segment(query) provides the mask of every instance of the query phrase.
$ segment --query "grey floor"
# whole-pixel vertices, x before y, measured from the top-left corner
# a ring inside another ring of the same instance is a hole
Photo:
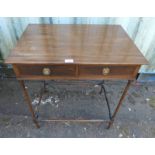
[[[28,81],[26,83],[27,88],[29,91],[32,98],[32,102],[35,110],[38,109],[41,128],[37,130],[32,122],[30,112],[29,114],[28,108],[23,98],[19,83],[14,79],[6,79],[0,81],[0,137],[74,137],[85,137],[89,138],[94,137],[132,137],[155,137],[155,83],[133,83],[127,95],[112,127],[109,131],[106,128],[106,123],[89,123],[67,122],[46,122],[40,120],[57,119],[104,119],[108,119],[107,106],[103,94],[99,95],[100,87],[94,86],[100,81],[50,81],[48,86],[49,92],[44,95],[39,107],[37,106],[40,87],[43,83],[42,82]],[[105,85],[112,110],[113,111],[126,83],[125,81],[105,81]]]

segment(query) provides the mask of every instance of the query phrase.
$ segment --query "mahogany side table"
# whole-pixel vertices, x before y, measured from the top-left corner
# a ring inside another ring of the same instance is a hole
[[[121,26],[117,25],[44,25],[30,24],[26,29],[18,42],[16,46],[8,57],[5,62],[8,64],[12,64],[16,76],[19,81],[25,97],[27,101],[32,117],[36,127],[39,127],[39,124],[32,106],[31,100],[25,87],[24,80],[51,80],[55,79],[64,80],[119,80],[128,80],[128,82],[116,108],[111,115],[110,107],[106,93],[105,88],[103,83],[101,83],[101,87],[105,94],[105,99],[106,99],[109,112],[108,128],[110,128],[119,109],[130,85],[132,80],[136,79],[137,74],[139,69],[141,65],[149,63],[147,61],[133,42],[126,33]]]

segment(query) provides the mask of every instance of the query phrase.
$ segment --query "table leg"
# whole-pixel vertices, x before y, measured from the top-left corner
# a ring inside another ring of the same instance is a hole
[[[38,122],[35,116],[34,110],[33,109],[31,100],[27,91],[25,87],[25,84],[23,80],[19,80],[20,85],[23,91],[24,96],[26,101],[27,101],[28,106],[32,116],[33,121],[35,124],[38,129],[40,127]]]
[[[116,115],[119,109],[122,104],[123,99],[124,99],[131,84],[132,80],[128,80],[128,82],[121,97],[117,106],[115,110],[109,123],[107,129],[109,129],[113,123]]]
[[[44,93],[47,92],[47,87],[46,89],[47,84],[44,80],[43,83],[43,87],[40,92],[39,101],[35,108],[36,115],[35,115],[38,119],[39,115],[39,108],[38,107],[40,106],[42,98]]]

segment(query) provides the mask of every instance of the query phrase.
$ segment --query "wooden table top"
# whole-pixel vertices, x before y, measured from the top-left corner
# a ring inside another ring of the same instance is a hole
[[[148,63],[144,57],[134,43],[128,36],[121,26],[117,25],[41,25],[33,24],[28,26],[20,39],[17,44],[8,57],[5,62],[11,64],[64,64],[66,60],[73,60],[73,64],[102,64],[125,65],[123,64],[132,65],[139,65]]]

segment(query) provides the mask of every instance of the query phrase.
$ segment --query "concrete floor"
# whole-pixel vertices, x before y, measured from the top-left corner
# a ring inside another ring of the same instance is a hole
[[[109,130],[105,129],[107,124],[103,123],[96,123],[54,122],[46,122],[40,121],[41,128],[37,130],[32,122],[28,108],[26,104],[23,99],[22,92],[20,88],[19,83],[14,79],[4,79],[0,81],[0,137],[91,137],[151,137],[155,137],[155,83],[133,83],[127,95],[111,129]],[[39,120],[46,120],[52,118],[60,119],[61,118],[82,119],[80,118],[91,119],[107,119],[108,117],[107,109],[103,94],[99,96],[100,87],[95,87],[98,81],[79,81],[81,82],[75,81],[69,82],[63,81],[50,81],[48,86],[49,92],[45,94],[39,107],[38,106],[39,114]],[[113,111],[126,83],[125,81],[105,81],[108,97]],[[32,98],[32,102],[35,109],[38,102],[38,98],[40,87],[42,84],[41,82],[27,81],[26,84]]]

